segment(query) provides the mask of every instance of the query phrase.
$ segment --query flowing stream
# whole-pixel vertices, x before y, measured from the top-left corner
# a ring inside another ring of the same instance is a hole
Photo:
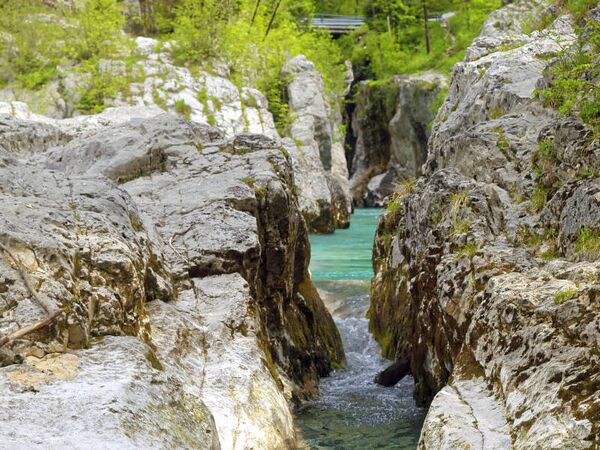
[[[321,380],[319,399],[298,411],[296,419],[305,440],[312,449],[415,449],[426,411],[416,407],[412,397],[413,381],[409,376],[393,388],[384,388],[373,383],[373,377],[390,363],[380,357],[380,348],[368,331],[368,321],[365,317],[369,304],[370,280],[373,274],[371,264],[372,244],[380,209],[357,209],[353,215],[351,227],[347,230],[338,230],[334,235],[315,235],[311,237],[312,256],[311,269],[313,279],[326,304],[332,313],[342,336],[347,360],[347,368],[335,371],[330,377]]]

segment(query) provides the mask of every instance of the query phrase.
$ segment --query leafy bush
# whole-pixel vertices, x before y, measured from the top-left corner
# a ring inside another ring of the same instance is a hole
[[[276,8],[277,2],[259,2],[248,0],[236,2],[181,0],[176,8],[173,23],[173,34],[164,37],[175,41],[173,53],[176,62],[187,65],[191,68],[199,66],[210,71],[211,64],[217,61],[226,61],[230,70],[232,81],[239,86],[252,85],[266,94],[279,132],[285,132],[291,121],[285,95],[285,81],[281,77],[281,71],[284,63],[293,56],[303,54],[314,63],[323,76],[326,90],[340,94],[344,87],[345,68],[341,51],[330,36],[305,29],[300,17],[307,17],[313,11],[312,0],[282,3]]]
[[[583,121],[591,125],[596,135],[600,135],[600,23],[593,20],[587,20],[586,16],[589,10],[597,5],[597,1],[587,0],[568,0],[562,6],[562,12],[571,12],[581,27],[578,31],[579,38],[574,46],[565,49],[560,53],[556,62],[549,67],[547,73],[552,79],[550,86],[535,92],[536,96],[541,99],[545,106],[553,107],[565,115],[578,113]]]
[[[39,89],[52,80],[60,77],[59,66],[89,74],[89,82],[81,92],[81,100],[76,107],[85,113],[95,113],[104,109],[105,100],[116,96],[118,92],[126,90],[129,83],[126,73],[120,74],[103,72],[99,64],[102,59],[123,59],[118,52],[126,49],[127,40],[121,30],[123,23],[120,3],[116,0],[86,0],[69,7],[51,7],[41,0],[26,2],[18,0],[8,0],[0,4],[0,61],[5,60],[8,66],[2,69],[5,74],[5,84],[14,81],[21,87],[28,89]],[[132,66],[127,64],[127,74]]]

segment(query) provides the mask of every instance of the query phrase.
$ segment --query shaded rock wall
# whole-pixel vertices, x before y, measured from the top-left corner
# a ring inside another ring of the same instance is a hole
[[[307,229],[294,195],[291,165],[276,141],[262,135],[241,135],[227,140],[219,130],[164,114],[150,118],[138,117],[135,108],[127,121],[97,119],[87,128],[77,120],[44,125],[48,134],[68,143],[55,146],[57,139],[37,141],[38,125],[33,123],[30,135],[22,135],[24,120],[7,117],[1,119],[10,143],[0,148],[1,194],[5,196],[0,238],[20,262],[3,253],[0,261],[1,335],[5,335],[44,316],[44,312],[32,301],[17,268],[22,267],[39,293],[62,312],[56,324],[0,349],[3,367],[0,374],[5,401],[19,406],[19,413],[3,423],[17,442],[33,446],[39,440],[67,445],[78,439],[79,434],[52,429],[34,436],[28,431],[47,416],[34,413],[42,409],[65,425],[74,419],[67,398],[79,392],[74,408],[87,416],[85,421],[67,430],[79,430],[89,442],[100,441],[105,430],[92,426],[102,414],[110,414],[114,448],[185,446],[199,448],[279,448],[294,446],[296,438],[289,404],[316,394],[318,379],[344,360],[340,337],[308,275],[309,247]],[[55,364],[70,366],[57,378],[43,368]],[[35,402],[25,393],[32,388],[44,394]],[[93,388],[111,379],[114,390]],[[114,359],[106,359],[106,352],[115,352]],[[99,374],[90,379],[90,370]]]
[[[568,448],[594,448],[599,445],[600,368],[597,349],[600,342],[598,291],[600,219],[599,141],[590,128],[575,116],[564,117],[538,103],[532,92],[546,81],[544,71],[561,48],[575,42],[569,18],[559,17],[548,29],[526,35],[520,26],[524,16],[537,13],[534,5],[521,1],[493,13],[463,62],[456,65],[448,97],[438,113],[431,137],[423,178],[394,194],[379,224],[375,244],[370,327],[388,357],[401,360],[409,357],[415,382],[415,398],[422,404],[432,403],[421,435],[420,448]],[[552,157],[541,157],[548,148]]]
[[[352,129],[356,139],[355,149],[351,167],[351,177],[350,181],[354,204],[361,206],[381,206],[385,198],[397,189],[402,181],[419,176],[427,155],[427,143],[435,113],[434,109],[436,100],[447,84],[446,77],[435,73],[428,73],[418,76],[398,76],[389,81],[380,83],[366,82],[360,83],[356,95],[356,105],[352,120]]]

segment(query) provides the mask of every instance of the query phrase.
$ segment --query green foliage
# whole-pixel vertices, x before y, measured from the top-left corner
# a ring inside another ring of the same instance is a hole
[[[600,230],[596,229],[587,228],[583,228],[579,230],[577,239],[575,243],[575,247],[576,253],[582,256],[592,258],[597,258],[600,254]]]
[[[53,7],[47,6],[47,2],[37,1],[24,2],[17,0],[5,0],[0,5],[0,61],[6,61],[6,67],[2,67],[5,83],[16,82],[18,86],[28,89],[39,89],[49,82],[62,76],[59,68],[76,66],[76,70],[88,74],[88,83],[81,89],[81,99],[76,107],[83,113],[96,113],[105,108],[105,99],[114,97],[120,92],[126,92],[130,81],[128,77],[132,72],[132,64],[127,57],[125,73],[112,73],[101,70],[100,61],[104,59],[123,60],[120,51],[127,50],[127,41],[121,30],[123,23],[120,3],[116,0],[86,0],[76,3],[69,8]]]
[[[531,212],[535,213],[539,212],[543,209],[547,202],[549,198],[549,190],[542,185],[538,184],[534,189],[533,193],[531,195],[529,208]]]
[[[449,212],[452,219],[451,230],[450,229],[451,235],[455,237],[469,232],[472,222],[470,218],[463,219],[461,216],[462,211],[469,206],[468,195],[468,191],[465,190],[458,193],[453,193],[450,198],[450,210]]]
[[[458,217],[455,217],[452,224],[451,235],[456,237],[469,232],[471,225],[471,219],[462,219]]]
[[[464,190],[459,193],[453,193],[450,198],[451,214],[456,215],[463,207],[467,205],[468,201],[468,191]]]
[[[592,169],[586,168],[582,168],[577,174],[577,179],[581,180],[584,179],[588,179],[595,178],[599,176],[597,172]]]
[[[557,151],[553,142],[550,138],[539,142],[532,155],[532,164],[536,174],[536,185],[530,199],[529,210],[534,213],[540,212],[551,197],[557,192],[561,185],[554,174],[554,164],[558,157]]]
[[[536,91],[535,95],[547,106],[557,109],[560,113],[566,115],[578,113],[582,120],[592,127],[596,136],[600,135],[600,72],[600,23],[586,18],[589,10],[597,5],[597,1],[585,0],[567,0],[562,7],[563,12],[571,12],[581,27],[578,32],[579,37],[575,45],[561,51],[556,62],[547,69],[547,73],[551,78],[550,86]]]
[[[388,213],[385,218],[386,226],[391,226],[398,220],[401,210],[402,199],[414,191],[417,182],[415,178],[411,178],[403,181],[400,185],[397,191],[390,196],[386,206],[386,209]]]
[[[430,104],[430,108],[434,117],[437,113],[444,103],[448,93],[448,89],[449,88],[445,87],[442,89],[440,89],[434,101]],[[431,126],[432,122],[427,125]]]
[[[92,73],[88,84],[81,90],[80,99],[75,106],[79,111],[85,114],[96,114],[102,112],[106,107],[105,103],[106,99],[114,98],[118,93],[128,87],[128,80],[122,77],[116,77],[109,73],[101,73],[95,66],[91,66]]]
[[[478,248],[477,244],[473,243],[466,243],[458,252],[459,256],[471,258],[477,253],[478,249]]]
[[[537,255],[546,260],[550,260],[555,259],[561,256],[556,246],[556,236],[557,232],[555,228],[549,228],[544,230],[542,234],[534,233],[528,229],[520,231],[519,234],[520,240],[532,250]]]
[[[497,119],[505,115],[507,113],[506,112],[505,108],[499,106],[491,109],[488,113],[489,118],[493,120]]]
[[[547,139],[538,143],[538,145],[534,151],[532,157],[532,161],[535,166],[545,166],[549,164],[553,164],[557,158],[557,152],[554,143],[551,139]]]
[[[302,54],[314,62],[323,76],[327,89],[339,93],[343,87],[345,71],[341,51],[330,36],[304,29],[298,18],[310,14],[313,10],[312,2],[307,0],[296,2],[284,2],[275,10],[276,2],[261,2],[255,14],[256,1],[242,0],[237,2],[181,0],[175,14],[173,37],[176,43],[174,50],[175,60],[182,64],[194,64],[206,67],[216,56],[229,63],[233,80],[239,85],[251,84],[267,94],[279,77],[283,64],[291,57]]]
[[[449,73],[455,63],[463,59],[466,49],[478,34],[489,13],[501,6],[500,0],[485,1],[481,0],[453,1],[434,0],[428,2],[431,15],[453,11],[458,14],[449,18],[447,28],[441,21],[429,21],[431,53],[426,52],[422,1],[412,0],[371,0],[366,8],[368,27],[340,40],[341,45],[347,57],[352,60],[359,77],[384,79],[397,74],[422,72],[428,70],[434,70]]]
[[[175,102],[175,111],[180,115],[184,117],[188,120],[190,119],[191,113],[191,107],[187,104],[186,104],[184,100],[180,99]]]
[[[554,301],[555,304],[559,305],[565,302],[578,297],[579,295],[579,291],[572,289],[567,289],[559,292],[555,294]]]
[[[289,134],[289,129],[293,121],[287,100],[286,86],[288,82],[280,76],[277,76],[269,87],[266,92],[266,96],[269,104],[269,108],[272,114],[277,130],[281,135],[285,135]],[[302,143],[296,143],[297,147],[301,147]]]
[[[230,17],[234,12],[234,5],[230,2],[219,0],[205,0],[200,2],[196,0],[181,0],[175,9],[174,28],[173,37],[176,43],[173,53],[175,61],[182,64],[201,64],[208,58],[218,56],[223,38],[222,30],[227,26]]]
[[[256,181],[254,178],[250,177],[245,177],[240,180],[250,188],[253,189],[255,188]]]
[[[492,131],[496,132],[499,136],[496,142],[498,148],[503,154],[507,159],[511,159],[510,148],[510,144],[507,138],[503,129],[498,127],[492,129]]]
[[[121,11],[121,7],[117,0],[85,0],[81,8],[75,10],[74,18],[76,19],[78,25],[79,39],[73,40],[73,46],[76,53],[76,60],[83,61],[98,58],[109,58],[114,56],[122,43],[121,31],[124,21]]]
[[[359,15],[363,14],[365,9],[371,0],[315,0],[315,11],[326,14],[353,15]]]

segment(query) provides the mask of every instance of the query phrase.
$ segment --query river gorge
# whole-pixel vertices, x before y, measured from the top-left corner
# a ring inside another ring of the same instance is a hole
[[[597,0],[492,0],[488,1],[274,0],[4,0],[0,6],[0,450],[42,449],[363,450],[599,450],[600,446],[600,9]],[[356,15],[356,30],[313,30],[316,7]]]
[[[341,334],[346,356],[346,367],[334,371],[330,377],[322,380],[319,399],[302,408],[297,414],[298,424],[307,443],[313,449],[351,449],[382,448],[407,450],[416,448],[426,410],[416,407],[412,396],[413,384],[411,376],[406,378],[392,389],[379,386],[373,382],[374,376],[390,363],[381,357],[381,349],[369,332],[366,314],[369,307],[370,284],[373,273],[371,260],[373,243],[378,218],[383,210],[377,209],[356,209],[351,218],[350,229],[338,230],[334,235],[311,235],[311,250],[312,256],[310,268],[313,279]]]

